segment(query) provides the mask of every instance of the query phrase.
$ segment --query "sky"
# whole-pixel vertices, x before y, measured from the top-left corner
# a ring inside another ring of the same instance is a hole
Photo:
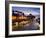
[[[12,7],[12,10],[16,11],[20,11],[24,13],[26,15],[32,14],[33,15],[40,15],[40,8],[36,8],[28,7]]]

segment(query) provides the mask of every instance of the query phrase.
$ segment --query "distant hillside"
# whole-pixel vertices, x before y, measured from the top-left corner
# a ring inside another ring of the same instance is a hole
[[[23,16],[21,15],[30,17],[31,16],[35,16],[31,14],[27,15],[22,12],[18,11],[12,11],[12,15],[19,16]]]

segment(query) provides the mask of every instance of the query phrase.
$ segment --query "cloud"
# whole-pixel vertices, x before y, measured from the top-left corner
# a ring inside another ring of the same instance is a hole
[[[34,15],[39,15],[41,14],[35,11],[31,11],[31,14]]]

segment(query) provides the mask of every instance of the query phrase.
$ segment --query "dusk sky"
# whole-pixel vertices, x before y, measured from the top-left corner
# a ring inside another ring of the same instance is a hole
[[[36,8],[28,7],[12,7],[12,10],[19,11],[23,12],[25,15],[30,15],[28,14],[36,15],[40,15],[40,8]]]

